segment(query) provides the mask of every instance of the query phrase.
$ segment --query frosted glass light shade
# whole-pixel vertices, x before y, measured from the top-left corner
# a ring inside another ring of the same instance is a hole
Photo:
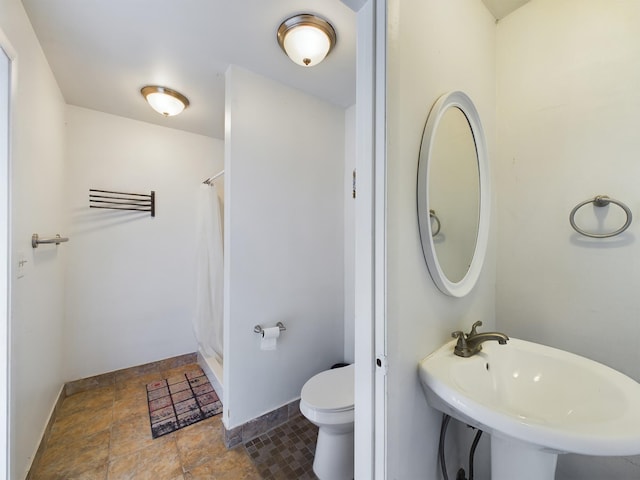
[[[159,113],[165,116],[173,116],[179,114],[189,105],[189,101],[185,96],[174,90],[165,87],[157,86],[146,86],[141,89],[142,94],[151,107]]]
[[[283,50],[295,64],[307,67],[314,66],[322,61],[331,50],[336,42],[336,36],[335,31],[331,25],[326,21],[318,17],[307,14],[302,14],[290,18],[284,21],[280,26],[277,33],[278,41]]]
[[[325,33],[313,26],[302,25],[294,28],[288,32],[284,40],[284,48],[288,56],[296,63],[302,66],[311,66],[315,65],[323,60],[327,54],[330,48],[330,43],[329,39]]]

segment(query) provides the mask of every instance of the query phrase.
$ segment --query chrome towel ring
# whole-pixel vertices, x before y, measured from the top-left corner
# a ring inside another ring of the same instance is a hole
[[[441,227],[441,223],[434,210],[430,209],[429,211],[430,219],[434,219],[437,224],[437,229],[432,233],[432,237],[435,237],[440,231]]]
[[[605,195],[599,195],[591,199],[589,199],[576,205],[572,210],[569,217],[570,224],[577,232],[585,236],[593,238],[607,238],[615,236],[625,231],[630,225],[632,221],[632,214],[629,208],[623,203],[617,200],[611,198]],[[593,203],[596,207],[603,207],[609,205],[609,203],[614,203],[624,210],[626,217],[626,221],[622,227],[612,232],[600,234],[587,232],[578,227],[575,222],[575,215],[578,209],[589,203]]]

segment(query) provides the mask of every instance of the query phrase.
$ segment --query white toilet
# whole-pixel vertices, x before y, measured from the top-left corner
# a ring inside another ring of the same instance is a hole
[[[352,480],[354,473],[354,365],[347,366],[324,371],[314,376],[305,383],[301,392],[300,410],[305,417],[319,427],[313,470],[320,480]]]

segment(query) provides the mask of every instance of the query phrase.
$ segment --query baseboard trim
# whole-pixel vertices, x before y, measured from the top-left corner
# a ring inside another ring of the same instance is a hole
[[[41,440],[35,453],[25,480],[32,480],[32,472],[36,470],[36,467],[39,463],[45,449],[45,447],[50,437],[52,428],[57,416],[57,414],[64,400],[67,396],[64,384],[60,389],[57,399],[52,409],[47,423],[43,432]]]
[[[249,421],[244,424],[229,430],[225,427],[224,443],[227,448],[230,449],[247,442],[283,424],[301,414],[299,408],[299,398],[289,403]]]

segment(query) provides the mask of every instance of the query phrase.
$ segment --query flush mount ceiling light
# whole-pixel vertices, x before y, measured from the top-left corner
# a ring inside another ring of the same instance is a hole
[[[325,20],[312,14],[299,14],[284,21],[278,29],[277,34],[278,42],[280,46],[290,59],[299,65],[307,67],[313,66],[321,62],[336,44],[336,33],[333,27]]]
[[[169,88],[160,86],[153,86],[149,85],[141,88],[141,93],[152,108],[164,116],[173,116],[182,112],[185,108],[189,106],[189,101],[185,96],[178,92]]]

